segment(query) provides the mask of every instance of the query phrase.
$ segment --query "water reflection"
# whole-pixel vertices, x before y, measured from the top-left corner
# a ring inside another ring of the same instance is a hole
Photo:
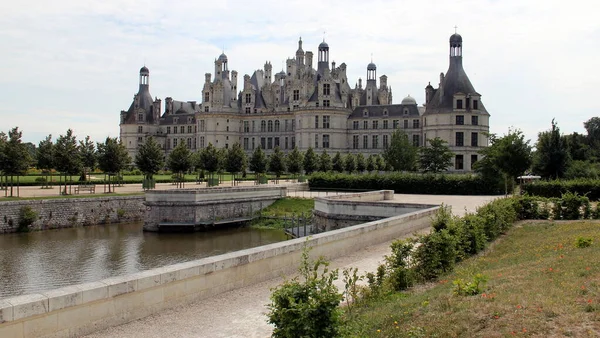
[[[0,298],[52,289],[64,286],[98,280],[109,277],[137,272],[162,266],[286,240],[286,236],[281,231],[243,228],[233,228],[207,232],[168,234],[142,233],[142,223],[130,224],[64,229],[22,234],[9,234],[0,236]]]

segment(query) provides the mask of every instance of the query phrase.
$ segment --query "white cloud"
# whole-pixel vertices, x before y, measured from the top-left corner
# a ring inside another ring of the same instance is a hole
[[[439,73],[447,70],[448,38],[456,24],[464,39],[464,66],[491,115],[491,131],[502,135],[511,125],[521,129],[533,140],[539,131],[548,129],[552,118],[556,117],[563,132],[583,131],[582,122],[599,113],[600,103],[592,96],[600,81],[595,71],[600,67],[599,51],[600,25],[595,16],[600,6],[596,1],[573,1],[567,5],[560,1],[477,0],[441,1],[322,1],[297,0],[287,1],[211,1],[63,0],[49,4],[44,0],[5,3],[0,20],[0,43],[5,51],[0,66],[0,92],[2,131],[17,125],[24,131],[24,139],[36,142],[49,133],[57,135],[72,126],[81,137],[88,135],[98,141],[108,135],[117,137],[119,112],[128,108],[137,89],[137,72],[144,62],[151,70],[151,94],[161,98],[170,96],[180,100],[199,100],[205,72],[213,72],[213,62],[224,47],[230,61],[230,69],[239,70],[240,77],[262,67],[267,59],[278,72],[282,61],[294,55],[298,37],[302,36],[305,50],[315,51],[324,35],[331,48],[331,59],[348,65],[348,74],[351,85],[365,77],[365,68],[371,57],[378,66],[378,75],[387,74],[397,103],[408,93],[422,103],[427,82],[437,85]]]

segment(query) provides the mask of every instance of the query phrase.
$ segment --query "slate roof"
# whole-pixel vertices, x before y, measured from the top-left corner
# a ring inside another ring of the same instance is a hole
[[[146,118],[146,122],[150,123],[154,123],[153,104],[153,99],[149,91],[149,85],[140,85],[138,93],[135,95],[139,98],[138,107],[135,106],[136,102],[135,96],[129,108],[126,112],[124,119],[124,124],[137,123],[136,112],[139,112],[139,108],[143,109]]]

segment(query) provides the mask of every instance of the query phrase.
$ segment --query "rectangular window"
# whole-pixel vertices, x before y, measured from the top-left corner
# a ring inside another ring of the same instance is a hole
[[[169,127],[171,126],[167,127],[167,134],[170,134],[171,132],[171,127]]]
[[[389,146],[389,139],[388,135],[383,135],[383,145],[384,149],[387,149]]]
[[[471,170],[475,169],[474,168],[475,163],[478,161],[478,155],[471,155]]]
[[[377,130],[378,128],[378,121],[372,121],[372,129]]]
[[[388,124],[388,120],[384,120],[383,123],[383,129],[387,129],[389,128]]]
[[[367,135],[363,135],[363,149],[368,149],[368,137]]]
[[[292,120],[291,123],[291,130],[294,131],[295,131],[295,120]]]
[[[418,129],[420,126],[420,120],[416,119],[414,119],[413,122],[413,129]]]
[[[185,127],[184,126],[180,126],[180,133],[183,134],[185,133]]]
[[[205,112],[209,112],[209,106],[205,106],[204,109]]]
[[[138,121],[142,121],[144,120],[144,116],[143,113],[138,113]]]
[[[167,146],[166,144],[168,150],[169,149],[171,148],[171,139],[167,139]]]
[[[244,132],[248,133],[250,130],[250,122],[248,121],[244,121]]]
[[[458,170],[463,170],[464,168],[464,162],[463,155],[456,155],[455,158],[455,169]]]
[[[191,138],[187,138],[187,148],[190,149],[191,149],[192,145]]]
[[[473,100],[472,105],[473,105],[473,109],[476,110],[478,110],[478,100]]]
[[[408,129],[408,120],[404,120],[403,122],[404,126],[403,125],[404,129]]]
[[[205,102],[209,102],[210,95],[209,92],[206,92],[204,95],[204,100]]]
[[[419,135],[415,134],[412,136],[413,146],[418,147],[420,144]]]
[[[363,121],[363,129],[366,130],[368,129],[368,121]]]
[[[293,90],[293,100],[295,101],[299,100],[299,90]],[[296,106],[293,107],[296,108]]]
[[[323,122],[323,129],[329,129],[330,127],[330,116],[326,115],[325,114],[322,118]]]
[[[143,126],[138,126],[138,133],[143,133]]]
[[[314,128],[317,129],[319,128],[319,116],[315,116],[315,124]]]
[[[330,84],[323,84],[323,95],[330,95]]]
[[[251,112],[251,107],[245,107],[245,112],[246,114],[250,114]]]
[[[202,136],[200,138],[200,148],[204,148],[205,146],[205,138],[206,137]]]
[[[245,103],[247,103],[247,104],[252,102],[252,94],[248,93],[246,94],[245,95]]]
[[[291,148],[294,148],[295,146],[295,137],[292,137],[291,140]]]
[[[353,138],[353,149],[358,149],[359,147],[359,137],[358,135],[354,135]]]
[[[253,136],[252,140],[252,144],[251,149],[254,150],[255,148],[255,139]]]
[[[329,135],[322,135],[322,144],[323,148],[329,148]]]
[[[273,149],[273,141],[272,137],[268,137],[267,140],[267,149]]]
[[[399,126],[399,120],[393,120],[393,129],[397,129]]]
[[[243,146],[244,150],[249,150],[249,138],[245,137],[247,138],[244,138],[243,142]]]
[[[464,133],[462,132],[456,132],[455,146],[464,146]]]
[[[319,146],[319,138],[317,134],[315,134],[315,136],[314,143],[315,141],[314,147],[316,150]]]
[[[456,118],[456,125],[464,125],[464,116],[462,115],[457,115]]]
[[[323,107],[330,107],[330,100],[323,100]]]
[[[173,134],[177,134],[178,129],[177,126],[174,126],[173,129]]]
[[[174,138],[173,141],[173,146],[174,148],[177,147],[178,139]]]
[[[478,147],[478,133],[474,132],[475,133],[471,133],[471,146],[474,147]]]
[[[262,149],[266,149],[266,139],[265,137],[261,137],[261,147]]]
[[[285,149],[288,149],[288,137],[285,137],[284,142]]]
[[[280,139],[279,137],[275,137],[274,140],[274,147],[279,147],[280,145]]]
[[[478,116],[472,116],[472,125],[478,125]]]
[[[358,130],[359,128],[359,121],[353,121],[353,128],[354,130]]]
[[[187,133],[192,133],[192,126],[188,126],[187,129]]]
[[[456,102],[456,109],[463,109],[463,100],[461,99],[457,99]]]
[[[373,149],[377,149],[378,147],[378,135],[372,135],[372,147]]]
[[[206,121],[202,120],[200,122],[200,131],[203,132],[205,131],[205,122]]]
[[[288,131],[288,120],[285,120],[284,125],[284,131]]]

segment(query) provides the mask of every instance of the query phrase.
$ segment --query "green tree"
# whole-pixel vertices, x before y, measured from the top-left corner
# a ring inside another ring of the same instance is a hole
[[[375,160],[375,159],[372,153],[367,157],[366,164],[366,169],[369,173],[375,170],[376,169]]]
[[[588,121],[584,122],[584,127],[587,132],[588,143],[596,160],[600,158],[600,117],[591,117]]]
[[[199,157],[200,161],[200,167],[205,170],[212,175],[217,172],[220,168],[220,164],[219,153],[218,149],[211,144],[213,143],[209,143],[207,147],[202,150]]]
[[[60,174],[60,175],[65,177],[65,187],[63,191],[61,188],[61,193],[65,194],[67,193],[66,188],[67,176],[76,175],[81,172],[83,166],[78,145],[76,138],[71,129],[68,129],[65,135],[60,135],[57,139],[54,149],[54,158],[55,168]]]
[[[378,154],[376,154],[373,156],[374,160],[374,169],[380,171],[385,171],[388,163],[385,161],[383,157]]]
[[[267,167],[267,159],[264,152],[261,147],[257,147],[251,156],[250,163],[249,161],[250,166],[250,170],[256,173],[257,180],[260,175],[266,173]]]
[[[41,170],[46,177],[46,181],[45,186],[48,187],[51,181],[51,170],[54,169],[54,145],[52,139],[52,135],[48,135],[44,140],[40,141],[36,153],[36,167]],[[49,180],[48,175],[50,175],[50,179]]]
[[[303,157],[303,166],[305,173],[309,175],[315,171],[318,170],[319,166],[319,161],[312,147],[309,147],[305,153]]]
[[[421,156],[419,161],[420,167],[423,172],[428,172],[437,173],[445,171],[452,165],[452,161],[454,154],[449,148],[446,141],[438,137],[427,140],[430,144],[428,147],[424,147],[420,149]]]
[[[535,172],[544,178],[550,178],[555,179],[563,177],[569,166],[570,158],[568,146],[564,137],[560,133],[560,129],[553,118],[551,130],[538,133],[538,140],[536,146],[536,151],[533,160],[533,168]]]
[[[26,174],[28,168],[32,160],[28,148],[22,141],[22,132],[16,127],[9,131],[7,139],[3,147],[3,167],[2,169],[5,175],[10,176],[10,196],[13,197],[14,176],[20,176]]]
[[[592,150],[588,144],[589,140],[587,136],[575,132],[572,134],[564,136],[568,147],[570,156],[573,161],[585,161],[596,160]]]
[[[358,153],[356,156],[356,170],[361,173],[365,171],[366,169],[366,163],[364,155],[362,153]]]
[[[294,147],[294,148],[291,152],[287,154],[286,159],[288,171],[293,174],[296,175],[300,174],[302,172],[303,162],[303,158],[302,153],[296,148],[298,147]]]
[[[355,170],[356,172],[356,166],[357,168],[355,157],[353,154],[347,154],[344,160],[345,170],[349,173],[353,173]]]
[[[332,160],[333,164],[333,170],[336,172],[340,173],[344,171],[344,161],[339,151],[337,151]]]
[[[286,169],[285,160],[284,154],[280,151],[279,146],[275,147],[274,151],[269,157],[268,161],[268,165],[269,171],[275,174],[277,179],[284,173]]]
[[[145,143],[141,145],[135,157],[135,166],[144,174],[145,178],[148,182],[148,187],[152,187],[154,183],[150,183],[156,173],[161,169],[162,169],[165,163],[163,151],[160,146],[153,137],[148,137]]]
[[[232,184],[235,185],[236,181],[235,179],[237,174],[246,170],[247,162],[247,158],[241,146],[238,142],[235,142],[229,150],[228,148],[225,166],[227,172],[231,173],[233,175],[232,180]]]
[[[384,151],[383,156],[386,162],[390,164],[395,171],[411,171],[415,170],[417,161],[417,148],[409,140],[408,135],[403,131],[397,128],[392,135],[389,147]]]
[[[116,175],[124,169],[131,163],[131,159],[125,147],[116,137],[114,138],[107,137],[104,143],[97,143],[98,162],[98,166],[104,173],[108,175],[109,185],[109,193],[112,192],[111,186],[112,184],[114,190],[114,185],[111,180],[111,176]]]
[[[328,172],[332,170],[333,166],[331,158],[327,153],[326,151],[323,151],[319,157],[319,171],[326,172]]]
[[[83,180],[87,180],[86,174],[86,170],[89,170],[91,172],[95,169],[98,161],[97,156],[96,150],[93,140],[92,142],[90,136],[86,136],[85,141],[79,141],[79,146],[80,156],[82,160],[83,171],[81,177]]]

